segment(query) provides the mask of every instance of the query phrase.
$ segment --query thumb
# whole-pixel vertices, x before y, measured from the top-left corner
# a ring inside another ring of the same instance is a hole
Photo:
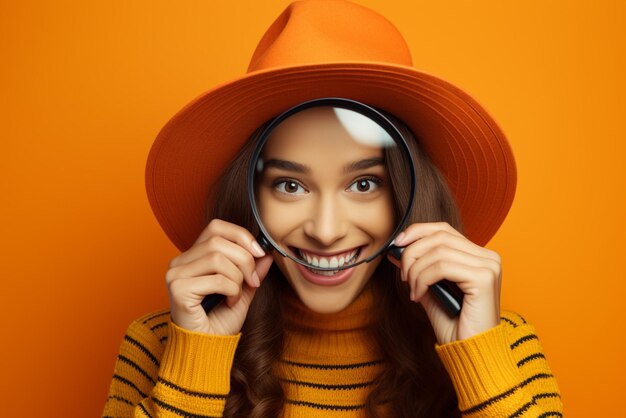
[[[273,256],[270,254],[266,254],[266,255],[256,260],[256,266],[255,271],[259,277],[260,281],[262,282],[268,272],[273,261]]]
[[[272,255],[268,254],[260,258],[256,259],[256,263],[255,272],[259,277],[259,281],[262,283],[269,270],[270,267],[273,261]],[[245,283],[244,284],[242,294],[241,299],[247,310],[257,290],[257,288],[249,286]]]
[[[387,260],[389,261],[397,267],[400,268],[402,267],[401,261],[390,254],[387,254]]]
[[[431,322],[432,323],[441,310],[441,308],[436,300],[434,300],[433,296],[429,290],[419,301],[421,303]]]

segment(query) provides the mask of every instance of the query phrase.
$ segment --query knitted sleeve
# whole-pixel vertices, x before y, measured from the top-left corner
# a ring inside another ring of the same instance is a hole
[[[190,331],[182,328],[170,321],[169,311],[164,310],[135,320],[130,324],[122,341],[114,369],[113,377],[102,417],[139,417],[222,416],[227,396],[230,389],[230,374],[234,355],[240,336],[213,336]]]
[[[488,417],[562,417],[562,403],[556,380],[550,369],[534,327],[518,314],[504,310],[498,326],[466,340],[436,346],[437,351],[451,377],[456,390],[462,415],[469,418]]]

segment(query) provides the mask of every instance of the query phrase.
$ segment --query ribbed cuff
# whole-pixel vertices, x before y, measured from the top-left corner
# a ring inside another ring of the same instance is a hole
[[[235,353],[241,334],[226,336],[209,335],[184,329],[169,321],[169,336],[161,362],[159,373],[160,377],[187,390],[215,394],[227,394],[230,390],[230,374]]]
[[[457,341],[436,346],[436,350],[449,374],[456,389],[460,409],[464,410],[485,401],[514,387],[519,380],[517,366],[512,356],[504,325],[501,324],[465,340]]]

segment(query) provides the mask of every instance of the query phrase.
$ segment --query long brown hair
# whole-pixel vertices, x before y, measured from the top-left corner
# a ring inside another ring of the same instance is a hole
[[[367,416],[380,417],[379,406],[386,405],[388,412],[395,417],[451,417],[460,416],[457,406],[457,398],[450,379],[434,349],[436,340],[431,325],[421,304],[411,302],[408,297],[408,284],[399,280],[399,270],[384,258],[372,278],[377,305],[372,332],[376,337],[388,366],[380,375],[366,402]],[[224,413],[225,417],[252,417],[256,418],[279,417],[286,400],[281,384],[272,372],[273,366],[280,358],[283,347],[283,320],[279,294],[286,282],[274,264],[256,294],[242,328],[242,335],[234,360],[231,376],[231,390],[228,396]],[[408,223],[446,221],[462,233],[462,224],[457,206],[444,178],[419,145],[417,138],[403,122],[391,115],[384,114],[397,125],[407,140],[415,164],[417,185],[417,195]],[[209,201],[220,203],[208,205],[207,220],[218,218],[243,226],[256,236],[258,231],[247,196],[247,168],[261,127],[253,135],[226,169],[210,196]],[[393,158],[387,164],[391,179],[400,174],[394,171]],[[409,191],[394,189],[395,197]],[[386,280],[375,280],[382,277]]]

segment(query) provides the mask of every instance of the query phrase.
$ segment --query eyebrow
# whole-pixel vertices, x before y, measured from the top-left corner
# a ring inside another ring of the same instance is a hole
[[[292,161],[277,159],[271,159],[264,162],[264,169],[272,167],[288,171],[307,174],[311,172],[310,168],[305,165]],[[385,162],[384,158],[378,157],[374,157],[353,162],[346,165],[342,170],[344,174],[352,172],[366,169],[377,166],[384,166]]]
[[[349,164],[344,167],[343,172],[346,174],[352,172],[366,169],[377,166],[384,166],[385,162],[384,158],[378,157],[371,158],[357,161],[356,161]]]
[[[307,174],[310,173],[310,169],[306,166],[295,162],[285,160],[275,159],[271,159],[264,162],[264,169],[268,168],[273,167],[287,171]]]

